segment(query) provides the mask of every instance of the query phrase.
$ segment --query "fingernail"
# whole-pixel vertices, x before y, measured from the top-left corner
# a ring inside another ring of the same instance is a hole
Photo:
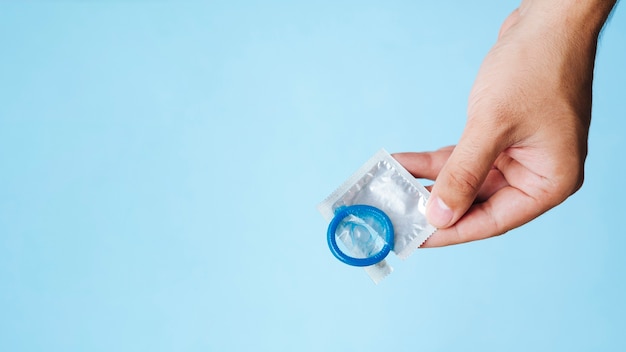
[[[438,228],[444,227],[449,224],[453,217],[453,211],[438,197],[434,196],[429,199],[428,205],[426,211],[426,215],[428,220],[430,224]]]

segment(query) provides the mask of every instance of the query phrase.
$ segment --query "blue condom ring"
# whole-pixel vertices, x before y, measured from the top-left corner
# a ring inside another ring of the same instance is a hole
[[[359,267],[370,266],[378,263],[384,259],[390,252],[394,239],[393,225],[389,217],[381,210],[375,207],[367,205],[352,205],[339,208],[336,212],[334,217],[330,223],[327,233],[327,239],[330,250],[335,257],[346,264]],[[385,243],[380,251],[370,257],[364,258],[358,258],[352,257],[341,251],[337,244],[336,235],[337,228],[343,219],[351,215],[361,218],[368,217],[372,218],[380,224],[385,234]]]

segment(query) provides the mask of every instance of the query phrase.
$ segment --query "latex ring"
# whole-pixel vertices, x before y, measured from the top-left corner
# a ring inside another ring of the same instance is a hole
[[[367,205],[352,205],[343,207],[338,209],[329,225],[327,233],[327,239],[329,247],[333,255],[339,260],[346,264],[359,267],[370,266],[380,262],[387,256],[392,248],[394,238],[393,227],[392,223],[388,216],[381,210],[375,207]],[[375,219],[381,226],[386,235],[385,238],[385,243],[380,251],[374,255],[366,258],[356,258],[348,255],[339,249],[336,239],[336,230],[341,221],[349,215],[352,215],[361,218],[368,216]]]

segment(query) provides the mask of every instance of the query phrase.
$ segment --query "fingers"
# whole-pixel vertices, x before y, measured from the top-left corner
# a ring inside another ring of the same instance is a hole
[[[533,219],[550,208],[539,199],[534,198],[520,190],[510,186],[506,186],[495,193],[485,202],[473,205],[470,209],[454,226],[438,230],[423,244],[421,248],[438,247],[478,240],[500,235]]]
[[[420,178],[435,180],[441,169],[450,155],[455,146],[449,146],[440,149],[434,152],[424,152],[420,153],[410,152],[393,154],[393,157],[415,177]],[[492,168],[489,172],[485,181],[477,194],[476,201],[484,201],[500,189],[509,184],[498,169]],[[428,191],[432,191],[432,184],[425,187]]]
[[[392,155],[395,159],[415,177],[420,178],[435,180],[441,169],[447,160],[454,147],[450,146],[441,149],[437,151],[431,152],[413,153],[415,152],[397,153]]]
[[[507,180],[503,176],[499,169],[492,169],[489,173],[485,181],[479,191],[476,197],[476,202],[482,202],[486,200],[502,188],[508,185]],[[429,192],[432,192],[433,185],[429,185],[425,187]]]
[[[488,135],[488,133],[477,128],[466,128],[466,132],[459,143],[454,149],[438,175],[429,200],[427,206],[426,214],[429,222],[434,226],[440,228],[448,228],[461,218],[474,202],[498,155],[502,149],[499,145],[500,141]]]

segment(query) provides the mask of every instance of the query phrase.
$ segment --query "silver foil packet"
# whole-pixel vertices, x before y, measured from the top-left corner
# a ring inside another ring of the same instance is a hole
[[[330,222],[338,211],[345,207],[355,205],[369,205],[383,211],[391,221],[394,233],[392,250],[400,259],[405,259],[435,232],[436,228],[429,224],[426,219],[425,212],[426,203],[430,194],[417,180],[386,151],[382,149],[371,158],[334,192],[318,205],[318,209],[325,219]],[[394,270],[383,260],[373,265],[366,266],[365,270],[376,284]],[[339,239],[347,245],[345,232]]]

